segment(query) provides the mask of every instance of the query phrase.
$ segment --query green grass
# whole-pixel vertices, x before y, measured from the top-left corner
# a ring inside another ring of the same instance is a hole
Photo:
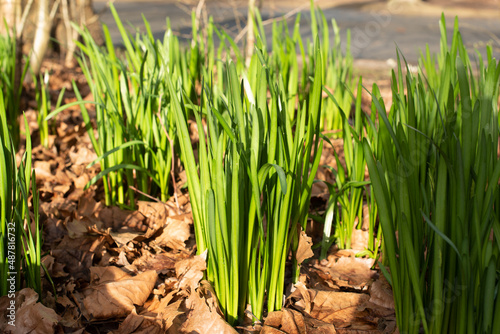
[[[487,65],[480,58],[476,77],[456,24],[451,47],[447,45],[444,16],[441,22],[442,46],[437,62],[429,57],[422,59],[426,71],[413,75],[409,71],[405,74],[399,60],[397,73],[393,72],[393,103],[388,115],[383,105],[374,99],[380,119],[377,148],[374,156],[366,140],[364,147],[379,212],[385,247],[383,255],[389,271],[383,270],[391,283],[394,294],[398,327],[401,332],[414,333],[447,333],[498,332],[500,328],[500,299],[497,293],[499,287],[498,258],[500,247],[498,214],[500,165],[497,149],[498,141],[498,93],[500,68],[488,49]]]
[[[39,199],[36,187],[35,175],[31,168],[31,141],[29,132],[26,137],[26,150],[18,167],[16,163],[16,151],[7,121],[6,108],[4,97],[0,89],[0,283],[0,296],[12,293],[11,288],[11,279],[15,280],[15,291],[19,290],[24,287],[31,287],[40,295],[42,289],[40,276],[41,262],[41,248],[42,240],[39,222]],[[33,197],[32,206],[33,214],[31,217],[29,201],[31,191]],[[25,126],[28,130],[28,123],[25,117]]]
[[[189,136],[184,109],[189,105],[181,87],[168,80],[180,139],[181,152],[188,179],[188,184],[195,226],[195,233],[199,253],[208,252],[207,278],[212,282],[222,308],[229,322],[234,324],[243,314],[248,302],[257,320],[262,319],[266,301],[268,313],[281,308],[284,283],[284,270],[289,250],[297,248],[298,228],[306,222],[311,188],[321,153],[318,121],[321,102],[321,71],[314,77],[313,86],[308,99],[300,106],[294,133],[287,109],[278,101],[284,101],[285,92],[282,78],[268,69],[267,56],[257,49],[249,69],[257,78],[254,89],[245,77],[241,80],[233,62],[226,63],[227,73],[225,90],[217,95],[224,107],[219,108],[211,93],[211,85],[205,84],[200,111],[195,112],[198,128],[203,129],[201,116],[206,115],[208,130],[205,137],[201,131],[198,150],[199,162],[196,161]],[[315,60],[321,69],[321,57],[318,49]],[[269,90],[271,97],[268,103],[267,95]]]
[[[12,137],[13,143],[15,148],[19,147],[20,138],[18,117],[19,117],[20,102],[22,89],[22,84],[29,64],[27,60],[23,69],[18,67],[22,65],[17,62],[18,49],[17,51],[16,38],[9,33],[6,35],[0,35],[0,88],[4,97],[4,105],[6,112],[7,125]],[[11,31],[7,27],[5,31]]]

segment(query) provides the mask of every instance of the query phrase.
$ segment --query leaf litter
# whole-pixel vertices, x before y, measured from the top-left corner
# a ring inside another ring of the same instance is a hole
[[[34,167],[40,192],[45,256],[42,260],[53,282],[42,272],[44,287],[42,296],[27,288],[16,293],[16,328],[8,327],[7,296],[0,298],[0,332],[12,333],[171,333],[392,333],[396,331],[392,292],[388,282],[376,267],[374,259],[356,257],[357,253],[365,249],[368,238],[366,229],[355,229],[351,250],[339,250],[333,247],[325,261],[318,261],[318,251],[313,249],[322,236],[318,224],[310,223],[306,231],[300,231],[299,246],[296,258],[301,267],[299,283],[292,285],[289,278],[285,307],[281,310],[267,314],[263,322],[252,324],[251,310],[247,310],[248,321],[244,325],[233,328],[225,321],[210,283],[204,279],[203,272],[206,268],[206,254],[197,255],[188,193],[178,194],[177,203],[173,197],[166,203],[139,201],[134,211],[104,206],[102,181],[85,190],[86,183],[100,172],[99,165],[86,168],[96,157],[77,106],[58,114],[55,135],[50,150],[39,146],[34,149]],[[44,67],[56,73],[53,77],[69,77],[65,71],[72,71],[82,92],[88,91],[79,69],[61,69],[55,61],[47,60]],[[314,183],[312,203],[318,203],[319,211],[324,210],[328,193],[322,182]],[[67,82],[59,79],[60,87],[51,87],[56,92],[66,85],[65,104],[74,101],[75,96]],[[324,150],[321,165],[335,166],[336,162],[330,147]],[[318,178],[329,182],[333,181],[331,173],[326,167],[318,171]],[[342,142],[337,140],[333,145],[343,162]],[[36,111],[27,109],[28,119],[36,119]],[[196,127],[191,126],[192,139],[197,140]],[[185,176],[180,170],[179,177],[181,184]],[[28,94],[33,94],[33,88],[27,87]],[[30,122],[36,131],[36,121]]]

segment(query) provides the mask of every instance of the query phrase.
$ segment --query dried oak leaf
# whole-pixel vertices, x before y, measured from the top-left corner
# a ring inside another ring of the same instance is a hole
[[[364,305],[369,299],[368,295],[360,293],[355,293],[331,291],[308,289],[304,284],[300,282],[296,284],[296,289],[289,298],[290,305],[316,319],[329,323],[333,323],[336,327],[345,327],[354,323],[359,319],[365,318],[368,312],[363,310]]]
[[[12,299],[7,296],[0,297],[0,332],[5,334],[46,333],[54,333],[56,324],[61,320],[54,310],[46,307],[38,302],[38,294],[33,290],[28,287],[14,294],[16,298]],[[8,309],[13,307],[15,310]],[[15,326],[12,325],[12,319]]]
[[[200,281],[203,277],[203,271],[206,270],[206,261],[208,249],[200,255],[197,255],[191,258],[180,261],[175,264],[175,269],[178,280],[178,289],[183,290],[187,290],[189,287],[193,292],[198,286]]]
[[[83,304],[88,314],[94,319],[107,319],[126,316],[134,309],[134,305],[143,305],[152,291],[158,276],[155,271],[148,271],[133,277],[127,274],[117,267],[111,266],[106,268],[94,267],[91,268],[91,285],[83,291],[84,295]]]
[[[300,234],[297,251],[296,254],[297,264],[301,264],[304,260],[314,256],[314,253],[311,248],[313,244],[311,237],[308,237],[306,233],[303,231],[301,231]]]

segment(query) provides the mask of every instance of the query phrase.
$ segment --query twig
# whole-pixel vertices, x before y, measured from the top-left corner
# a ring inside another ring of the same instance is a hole
[[[282,16],[269,19],[262,22],[262,25],[265,26],[270,24],[279,20],[287,19],[306,8],[309,6],[309,3],[302,5],[286,13],[286,14]],[[238,43],[243,37],[246,33],[248,29],[248,24],[247,24],[234,39],[235,43]],[[314,0],[314,3],[318,2],[320,0]]]
[[[129,185],[129,188],[142,195],[148,198],[157,202],[163,203],[166,204],[158,199],[138,189],[133,186]]]
[[[26,21],[31,8],[34,2],[34,0],[30,0],[25,7],[20,21],[17,28],[18,28],[17,32],[16,30],[17,38],[20,38],[23,32]]]

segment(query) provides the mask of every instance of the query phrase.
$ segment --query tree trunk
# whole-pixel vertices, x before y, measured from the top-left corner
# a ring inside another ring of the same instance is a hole
[[[38,75],[40,70],[41,64],[48,47],[50,36],[51,22],[49,15],[49,0],[38,0],[38,5],[37,26],[34,39],[32,53],[30,60],[30,64],[34,75]]]
[[[251,58],[253,54],[254,45],[255,41],[254,32],[254,18],[255,4],[255,0],[249,0],[248,5],[247,31],[246,52],[245,51],[246,56],[245,63],[247,67],[250,65]]]
[[[1,22],[0,29],[0,33],[4,34],[8,32],[12,35],[12,32],[15,28],[16,24],[20,21],[21,9],[21,4],[19,0],[4,0],[0,2],[0,16]],[[6,31],[6,26],[5,28],[4,19],[7,25],[9,31]]]

